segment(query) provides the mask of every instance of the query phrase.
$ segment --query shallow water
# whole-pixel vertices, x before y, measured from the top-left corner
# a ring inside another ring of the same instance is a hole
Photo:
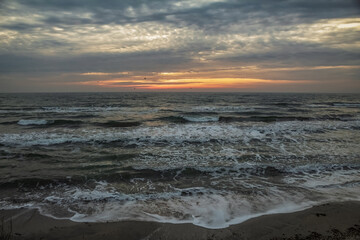
[[[34,207],[40,209],[43,214],[59,218],[69,218],[75,221],[96,221],[141,220],[171,222],[189,222],[210,228],[222,228],[262,214],[293,211],[328,201],[359,200],[360,184],[360,95],[348,94],[281,94],[183,93],[80,93],[60,94],[0,94],[0,208]]]

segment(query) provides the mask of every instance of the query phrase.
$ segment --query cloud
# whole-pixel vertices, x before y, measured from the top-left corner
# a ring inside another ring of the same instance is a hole
[[[75,81],[98,80],[106,76],[121,77],[119,72],[131,72],[135,76],[154,74],[162,72],[200,72],[202,77],[210,73],[219,77],[228,77],[229,72],[220,70],[226,68],[246,68],[236,73],[240,76],[251,76],[261,79],[297,80],[302,79],[323,79],[337,77],[345,77],[350,80],[357,79],[358,68],[318,69],[305,69],[305,67],[328,66],[360,66],[360,41],[358,34],[360,29],[359,6],[356,1],[348,0],[315,1],[301,0],[286,1],[280,0],[199,0],[195,1],[185,0],[124,0],[120,1],[110,0],[95,1],[81,0],[5,0],[0,2],[0,74],[0,82],[15,72],[34,76],[39,73],[73,74]],[[77,75],[83,73],[93,73],[101,72],[109,75]],[[278,71],[271,69],[285,68],[294,70]],[[64,82],[70,81],[65,77]],[[251,69],[253,65],[257,70]],[[235,73],[230,75],[236,77]]]
[[[9,72],[54,72],[108,72],[131,71],[142,71],[146,72],[161,71],[169,68],[175,70],[181,66],[183,67],[190,66],[192,60],[184,56],[179,53],[175,53],[162,51],[163,52],[148,52],[125,54],[85,54],[73,56],[45,56],[39,55],[35,56],[15,55],[8,54],[0,55],[0,72],[4,73]]]
[[[23,0],[16,2],[18,11],[11,11],[12,15],[22,12],[31,13],[39,13],[41,22],[47,25],[60,25],[99,24],[99,25],[110,24],[124,24],[156,21],[166,23],[171,23],[177,26],[184,26],[192,25],[200,27],[204,29],[225,29],[230,24],[241,22],[257,22],[265,26],[276,25],[290,25],[324,19],[357,16],[359,12],[355,1],[347,0],[326,1],[322,0],[310,2],[306,0],[289,1],[229,0],[231,1],[217,0],[200,0],[196,1],[160,0],[147,1],[143,0],[128,0],[118,1],[114,0],[100,1],[86,1],[82,0],[72,1]],[[5,3],[12,3],[8,0]]]

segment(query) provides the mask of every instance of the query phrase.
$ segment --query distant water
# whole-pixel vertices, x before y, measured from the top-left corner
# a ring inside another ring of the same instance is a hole
[[[67,218],[77,221],[97,221],[142,220],[180,223],[187,222],[211,228],[221,228],[262,214],[293,211],[329,201],[360,200],[360,95],[328,94],[291,94],[173,93],[81,93],[75,94],[0,94],[0,209],[25,207],[38,208],[44,214],[58,218]]]

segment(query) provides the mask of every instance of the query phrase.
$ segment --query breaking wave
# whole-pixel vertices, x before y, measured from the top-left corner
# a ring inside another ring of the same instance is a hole
[[[0,134],[0,144],[5,145],[20,145],[24,146],[43,145],[48,145],[66,143],[102,142],[107,143],[121,141],[127,144],[135,144],[163,142],[181,143],[182,142],[207,142],[211,141],[238,142],[247,142],[253,139],[264,140],[268,139],[274,141],[277,137],[282,138],[305,134],[306,133],[314,133],[342,129],[351,129],[358,130],[360,127],[360,121],[349,121],[345,122],[329,121],[312,121],[310,125],[307,122],[295,121],[289,122],[277,122],[265,125],[259,124],[252,124],[251,126],[234,124],[210,124],[204,125],[196,123],[183,125],[169,125],[153,127],[149,126],[128,129],[123,131],[119,131],[95,129],[81,130],[64,129],[62,133],[58,132],[44,131],[39,132],[35,131],[26,133]],[[37,123],[45,123],[42,121]]]

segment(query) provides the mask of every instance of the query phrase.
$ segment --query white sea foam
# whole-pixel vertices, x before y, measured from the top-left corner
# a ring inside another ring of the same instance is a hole
[[[122,111],[125,109],[121,107],[117,107],[105,106],[103,107],[42,107],[42,109],[37,111],[51,112],[62,113],[68,113],[87,112],[101,112],[118,111]]]
[[[331,106],[324,104],[309,104],[307,105],[306,106],[306,107],[315,108],[328,108]]]
[[[69,187],[54,190],[51,195],[44,199],[40,196],[26,196],[32,198],[32,203],[27,206],[39,208],[43,214],[60,218],[64,218],[59,212],[68,216],[71,220],[79,222],[97,222],[131,220],[164,222],[171,223],[190,223],[200,226],[213,229],[225,228],[231,225],[240,223],[254,217],[268,214],[292,212],[304,209],[317,204],[332,201],[359,200],[358,193],[360,186],[350,186],[327,189],[321,188],[302,190],[303,186],[296,183],[290,189],[282,189],[275,186],[263,188],[265,192],[248,195],[241,192],[221,191],[213,189],[199,188],[192,188],[176,189],[172,192],[161,192],[154,194],[137,193],[133,194],[125,194],[118,192],[108,184],[102,182],[94,189],[90,189],[75,187]],[[191,195],[181,196],[181,191],[191,192]],[[1,209],[7,204],[1,203]]]
[[[70,142],[74,143],[81,142],[94,142],[98,141],[102,142],[123,141],[129,144],[135,144],[140,145],[166,141],[171,144],[177,144],[185,142],[207,142],[213,140],[227,142],[231,143],[242,142],[246,144],[254,139],[267,141],[269,146],[275,144],[274,149],[279,147],[280,141],[284,140],[289,141],[297,141],[295,137],[299,136],[302,140],[309,133],[315,133],[321,131],[330,131],[340,129],[348,129],[360,127],[360,121],[337,122],[335,121],[314,121],[310,123],[306,122],[291,121],[268,124],[261,123],[252,125],[208,123],[207,125],[199,124],[195,123],[191,124],[159,126],[154,127],[148,126],[143,126],[131,129],[114,131],[113,129],[65,129],[55,132],[51,130],[45,131],[36,131],[18,134],[19,133],[10,133],[0,134],[0,144],[7,145],[20,145],[24,146],[41,145],[49,145]],[[46,124],[46,120],[36,120],[35,122],[39,124]],[[34,122],[24,122],[26,125]]]
[[[77,194],[73,200],[61,202],[64,203],[69,202],[76,203],[76,206],[70,207],[70,209],[78,209],[77,214],[70,218],[71,220],[81,222],[99,222],[110,221],[135,220],[180,223],[192,223],[199,226],[215,229],[224,228],[230,225],[240,223],[250,218],[270,213],[287,212],[298,210],[302,208],[311,206],[312,201],[300,202],[301,196],[293,196],[283,200],[283,196],[278,197],[274,195],[268,196],[259,196],[255,199],[223,192],[207,193],[200,195],[196,195],[181,197],[175,193],[163,193],[151,198],[147,195],[130,196],[125,202],[123,197],[119,198],[115,197],[111,200],[99,202],[93,199],[89,202],[85,202],[79,201],[79,195],[81,200],[86,199],[90,192],[86,191],[82,192],[78,190]],[[90,213],[84,214],[84,210],[89,208],[93,209]],[[109,196],[109,193],[103,192],[102,196]],[[65,193],[64,197],[70,197]]]
[[[49,121],[44,119],[32,119],[26,120],[22,119],[17,122],[18,125],[28,126],[26,125],[45,125],[49,123]]]
[[[191,122],[215,122],[219,121],[219,116],[183,116],[184,119]]]
[[[250,179],[236,177],[226,174],[220,177],[214,175],[211,181],[225,181],[227,187],[226,190],[218,186],[219,189],[206,187],[177,187],[166,187],[167,191],[161,191],[161,182],[147,182],[143,179],[134,179],[133,184],[137,182],[146,183],[148,187],[138,188],[138,191],[123,192],[117,188],[117,184],[108,183],[104,181],[96,182],[94,187],[67,185],[59,185],[53,188],[35,191],[23,196],[21,204],[13,203],[4,201],[0,202],[0,207],[9,209],[24,206],[40,209],[42,214],[59,218],[69,218],[74,221],[81,222],[96,222],[132,220],[166,222],[177,223],[190,223],[212,229],[224,228],[234,224],[238,224],[251,218],[267,214],[291,212],[301,210],[322,203],[333,201],[360,200],[359,194],[360,188],[359,169],[344,169],[340,166],[327,166],[307,165],[296,168],[293,174],[285,174],[279,183],[279,179],[273,182],[269,179],[265,179],[261,176]],[[255,164],[243,164],[242,167],[260,167]],[[285,167],[287,172],[291,172],[292,167]],[[230,183],[234,183],[236,187],[232,188]],[[157,190],[152,191],[154,185]]]
[[[333,105],[336,107],[345,107],[356,108],[360,108],[360,103],[334,103]]]
[[[192,110],[196,112],[229,112],[227,113],[234,112],[250,112],[255,110],[256,108],[256,106],[216,106],[197,106],[192,108]],[[260,108],[264,108],[263,106]]]
[[[151,113],[158,112],[159,109],[155,108],[135,107],[117,107],[109,106],[97,107],[91,106],[93,107],[43,107],[35,109],[13,109],[0,110],[0,113],[25,113],[29,114],[44,113],[94,113],[102,115],[117,114],[146,114]]]

